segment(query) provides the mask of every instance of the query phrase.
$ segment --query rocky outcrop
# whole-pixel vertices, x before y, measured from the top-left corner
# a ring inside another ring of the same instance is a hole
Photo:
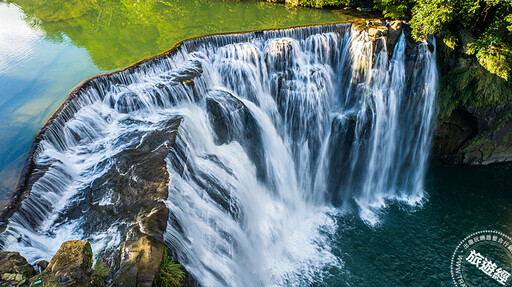
[[[150,236],[146,235],[142,235],[138,240],[125,241],[122,246],[122,258],[121,269],[116,274],[114,278],[114,286],[151,286],[158,271],[160,266],[161,259],[164,253],[164,243],[156,240]]]
[[[386,38],[386,47],[389,55],[392,55],[395,46],[404,28],[406,29],[410,29],[408,25],[404,22],[399,20],[394,20],[388,21],[380,19],[370,19],[368,20],[364,19],[362,20],[356,21],[352,24],[351,28],[353,32],[358,33],[365,32],[369,36],[370,40],[374,42],[380,38]],[[416,42],[409,37],[409,41],[408,42],[412,44]]]
[[[168,210],[164,202],[167,198],[169,177],[165,160],[175,140],[177,130],[181,120],[177,118],[164,123],[160,128],[152,132],[136,135],[137,139],[134,146],[126,149],[116,156],[116,164],[93,184],[100,189],[112,190],[117,200],[114,205],[98,206],[88,213],[98,219],[102,218],[101,214],[111,214],[112,219],[122,220],[126,222],[133,222],[123,234],[121,250],[120,255],[112,255],[119,258],[110,268],[117,271],[113,276],[113,286],[151,286],[160,264],[164,250],[163,235],[167,226]]]
[[[41,273],[30,279],[30,286],[42,283],[46,286],[101,286],[101,279],[92,267],[93,261],[93,255],[91,245],[86,241],[74,240],[64,242],[54,256],[45,270]]]
[[[73,287],[106,286],[106,276],[93,268],[93,252],[89,242],[80,240],[65,241],[49,263],[45,261],[39,263],[44,269],[37,276],[33,266],[28,263],[26,259],[17,252],[0,252],[0,286],[69,286]],[[138,239],[124,242],[122,248],[122,261],[121,268],[110,282],[108,286],[152,286],[156,275],[160,269],[163,256],[167,256],[165,252],[163,243],[148,235],[137,234]],[[195,281],[186,272],[182,286],[195,286]],[[153,213],[148,216],[147,222],[154,222],[157,214]],[[142,223],[142,225],[151,228],[151,223]]]
[[[21,256],[19,252],[0,252],[0,286],[28,286],[28,279],[33,276],[34,276],[36,272],[33,267],[29,264],[25,258]]]
[[[512,113],[512,106],[501,106],[489,105],[481,107],[469,107],[465,110],[459,109],[454,110],[449,116],[441,117],[438,122],[438,126],[434,136],[433,156],[436,161],[447,164],[484,165],[493,163],[508,162],[512,160]]]

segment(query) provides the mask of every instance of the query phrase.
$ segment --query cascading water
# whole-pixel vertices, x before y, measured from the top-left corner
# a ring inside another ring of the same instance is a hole
[[[166,158],[169,181],[168,199],[169,217],[164,239],[179,260],[202,286],[243,286],[306,285],[320,280],[328,268],[342,268],[343,263],[331,253],[329,238],[336,232],[336,214],[348,210],[357,210],[363,220],[372,225],[379,222],[378,212],[389,201],[404,201],[412,205],[420,204],[424,196],[422,188],[434,117],[437,73],[434,53],[423,42],[408,52],[403,34],[389,57],[384,37],[373,42],[365,32],[354,32],[349,24],[331,25],[208,37],[187,41],[171,54],[146,62],[131,70],[94,79],[85,86],[48,128],[33,157],[37,167],[31,176],[30,194],[12,218],[2,237],[3,250],[18,250],[31,261],[42,258],[50,259],[63,240],[82,239],[90,241],[97,257],[118,258],[120,244],[126,236],[126,229],[138,219],[115,208],[120,199],[114,188],[104,187],[126,151],[140,148],[146,138],[161,138],[162,144],[173,134],[176,138]],[[114,208],[106,219],[99,210],[107,207]],[[154,134],[167,129],[164,135]],[[131,176],[119,171],[121,177]]]

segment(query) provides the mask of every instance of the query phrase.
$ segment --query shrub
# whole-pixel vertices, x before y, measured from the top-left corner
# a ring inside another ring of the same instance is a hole
[[[166,250],[164,250],[164,254],[162,260],[159,271],[155,278],[155,285],[159,287],[177,287],[182,286],[181,282],[185,279],[185,274],[182,268],[182,265],[174,262],[168,255]]]

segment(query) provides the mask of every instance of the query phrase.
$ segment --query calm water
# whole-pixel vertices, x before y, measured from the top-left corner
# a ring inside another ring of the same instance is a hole
[[[23,159],[30,143],[42,124],[64,99],[71,88],[88,76],[126,66],[138,60],[165,50],[181,39],[205,34],[290,26],[325,22],[349,20],[350,17],[323,10],[292,9],[263,2],[211,1],[192,0],[172,1],[62,1],[27,0],[12,2],[0,2],[0,114],[4,117],[0,129],[0,199],[6,199],[13,188]],[[421,209],[415,210],[395,204],[382,211],[380,225],[371,227],[363,223],[356,215],[344,214],[337,217],[339,229],[332,239],[332,252],[343,261],[342,271],[332,270],[332,275],[320,281],[317,286],[452,286],[450,275],[450,259],[457,244],[472,232],[491,228],[511,235],[512,209],[512,165],[499,165],[490,167],[468,168],[431,168],[426,180],[426,188],[429,198]]]
[[[343,274],[336,273],[325,281],[329,284],[322,286],[453,286],[450,275],[450,261],[457,245],[470,233],[487,229],[500,231],[510,236],[512,232],[512,179],[512,165],[498,165],[486,167],[442,167],[431,168],[426,179],[426,189],[430,196],[422,209],[412,211],[395,204],[383,211],[382,224],[373,228],[366,225],[359,219],[351,215],[347,215],[339,217],[339,229],[334,239],[335,254],[345,262]]]
[[[143,58],[162,52],[181,40],[191,37],[215,33],[252,30],[348,20],[353,17],[323,10],[288,8],[284,6],[258,1],[185,0],[171,1],[109,1],[21,0],[0,3],[0,113],[3,119],[0,128],[0,202],[6,200],[12,192],[24,158],[30,144],[44,122],[61,103],[72,88],[83,79],[96,74],[124,67]]]

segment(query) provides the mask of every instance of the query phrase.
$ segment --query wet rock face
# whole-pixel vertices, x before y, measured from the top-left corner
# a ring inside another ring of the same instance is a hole
[[[86,241],[75,240],[64,242],[50,262],[47,268],[42,273],[30,279],[30,286],[39,281],[47,286],[96,286],[95,281],[97,274],[92,268],[93,260],[93,255],[91,245]]]
[[[433,159],[445,164],[483,165],[487,164],[512,161],[512,118],[512,107],[508,106],[487,106],[483,107],[470,107],[465,110],[455,110],[448,116],[440,119],[434,136]]]
[[[235,140],[239,142],[245,150],[251,159],[256,165],[259,179],[264,180],[268,176],[264,173],[265,169],[264,153],[261,142],[261,135],[258,131],[257,127],[257,123],[250,111],[244,104],[230,93],[225,91],[214,90],[209,92],[206,98],[206,102],[209,118],[210,116],[217,137],[215,142],[220,145],[228,143]]]
[[[113,190],[118,199],[115,205],[105,207],[104,211],[108,213],[112,212],[130,222],[137,222],[126,230],[120,254],[119,265],[116,264],[115,269],[119,268],[113,278],[113,284],[117,286],[151,286],[160,265],[164,249],[163,236],[167,223],[169,212],[164,202],[167,198],[169,177],[165,160],[174,141],[181,118],[167,122],[163,128],[142,137],[140,142],[136,148],[125,150],[117,158],[117,164],[93,185]]]
[[[83,229],[87,235],[96,232],[108,233],[110,228],[116,227],[119,231],[118,241],[122,242],[121,248],[113,248],[101,250],[101,259],[110,272],[110,279],[115,286],[150,286],[158,269],[164,251],[163,236],[167,223],[168,210],[165,204],[168,194],[168,187],[169,177],[165,160],[175,140],[181,118],[177,117],[157,124],[154,129],[132,132],[119,140],[131,143],[111,159],[114,163],[80,193],[84,200],[74,202],[64,215],[71,220],[81,220]],[[138,123],[131,119],[127,119],[127,125]],[[131,224],[118,224],[124,221]]]
[[[119,269],[114,276],[113,284],[117,286],[151,286],[159,267],[164,250],[163,235],[167,224],[168,210],[164,202],[167,198],[169,175],[167,171],[165,159],[175,140],[177,129],[181,119],[176,119],[168,122],[162,130],[156,131],[141,138],[141,142],[136,148],[125,151],[118,157],[116,166],[100,179],[97,186],[103,186],[111,184],[119,198],[115,206],[109,207],[124,212],[123,217],[129,218],[129,222],[137,222],[126,230],[121,251],[119,265]]]
[[[461,161],[459,152],[464,145],[473,137],[477,134],[477,119],[473,117],[470,113],[460,110],[455,110],[452,114],[439,123],[434,137],[433,156],[443,163],[456,163]]]
[[[28,286],[28,278],[34,276],[36,272],[32,266],[28,263],[26,259],[19,254],[19,252],[0,252],[0,286],[21,286],[25,285]]]
[[[403,21],[397,20],[393,20],[389,21],[378,19],[373,19],[369,20],[362,20],[354,22],[351,27],[352,31],[356,33],[366,32],[368,35],[371,41],[375,42],[378,38],[386,38],[386,47],[389,55],[392,55],[395,46],[403,30],[406,26]],[[408,39],[410,43],[415,43],[415,41],[410,38]]]

